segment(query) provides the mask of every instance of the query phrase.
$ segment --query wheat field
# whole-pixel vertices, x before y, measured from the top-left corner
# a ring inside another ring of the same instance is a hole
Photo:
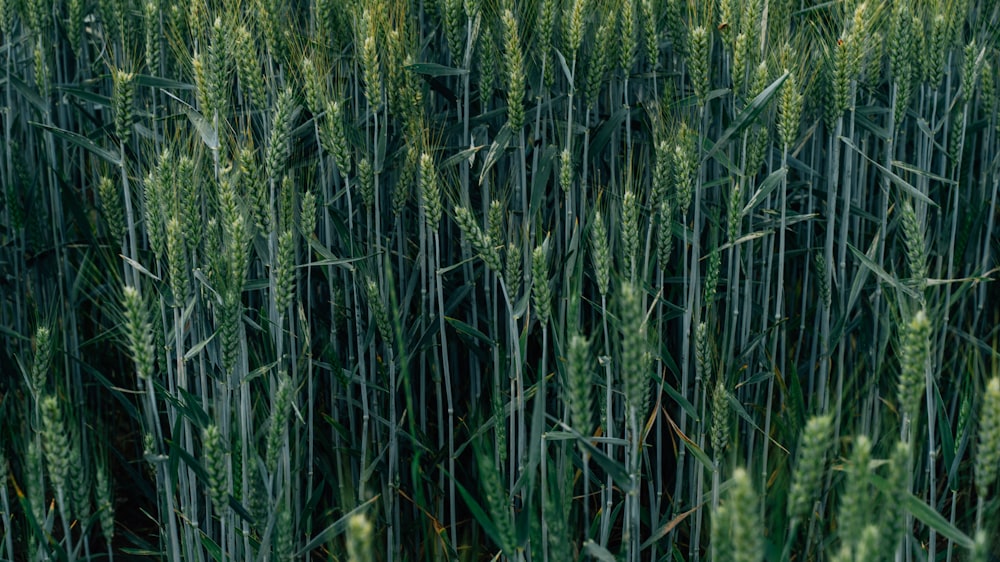
[[[0,274],[0,560],[337,561],[1000,561],[1000,287],[1000,208],[1000,3],[984,0],[193,0],[0,0]]]

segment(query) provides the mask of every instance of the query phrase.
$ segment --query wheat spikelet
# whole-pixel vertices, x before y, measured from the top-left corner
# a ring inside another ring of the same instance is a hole
[[[690,206],[693,194],[695,177],[698,165],[696,134],[683,122],[677,137],[677,141],[674,146],[673,164],[674,184],[678,199],[677,200],[681,215],[686,215]]]
[[[731,560],[735,562],[758,562],[763,559],[764,549],[763,536],[759,531],[758,519],[759,515],[758,500],[747,471],[740,466],[734,470],[724,503],[713,514],[712,537],[712,546],[716,559]]]
[[[370,562],[374,560],[372,544],[373,542],[373,525],[364,514],[357,514],[350,517],[347,526],[347,554],[349,562]]]
[[[129,343],[129,348],[136,366],[137,374],[140,379],[147,380],[152,376],[154,368],[154,354],[153,331],[146,305],[137,291],[132,287],[126,286],[123,291],[124,296],[123,305],[125,317],[124,331]]]
[[[65,426],[61,404],[55,395],[47,395],[41,401],[42,423],[42,441],[48,471],[53,488],[61,493],[66,487],[70,469],[70,445]]]
[[[203,431],[203,462],[207,475],[207,485],[210,497],[215,508],[220,515],[227,513],[228,507],[228,470],[227,463],[228,459],[225,445],[220,431],[217,425],[211,423]]]
[[[514,529],[510,518],[507,497],[501,482],[501,476],[494,463],[492,455],[485,451],[479,451],[477,455],[477,466],[484,496],[490,516],[496,528],[501,549],[506,556],[510,557],[514,556],[515,548],[515,538]]]
[[[505,210],[502,204],[499,200],[494,199],[490,203],[487,215],[487,235],[490,240],[495,243],[504,239],[505,233],[504,218]]]
[[[520,244],[513,240],[507,244],[506,255],[506,259],[504,273],[504,279],[510,298],[515,302],[521,289],[522,279],[522,249]]]
[[[832,418],[828,415],[809,418],[799,443],[796,463],[788,499],[788,516],[792,519],[803,519],[809,512],[819,492],[826,465],[826,455],[833,445]]]
[[[690,49],[689,70],[694,93],[700,105],[706,104],[709,88],[709,71],[710,45],[708,32],[704,26],[698,26],[690,31]]]
[[[524,124],[525,116],[525,110],[523,104],[523,99],[525,92],[525,82],[523,56],[521,47],[517,21],[510,9],[506,9],[502,17],[504,33],[504,67],[506,75],[508,90],[508,117],[511,129],[518,132]]]
[[[532,300],[537,318],[540,324],[544,326],[551,315],[551,303],[552,295],[549,286],[548,249],[548,241],[536,247],[532,254]]]
[[[595,48],[591,55],[591,59],[587,70],[585,96],[588,105],[592,107],[596,105],[598,96],[603,79],[610,66],[610,62],[613,56],[611,51],[614,47],[613,35],[615,31],[614,19],[609,17],[604,20],[598,28]]]
[[[996,481],[1000,465],[1000,379],[993,377],[988,383],[980,415],[979,442],[975,467],[975,478],[977,493],[986,498],[990,489]]]
[[[420,156],[420,194],[421,202],[428,225],[432,230],[436,230],[440,222],[442,213],[441,195],[438,183],[438,177],[431,155],[425,152]]]
[[[267,146],[265,161],[265,169],[270,179],[276,181],[281,177],[286,165],[290,151],[290,139],[292,114],[294,110],[294,97],[290,88],[286,88],[279,94],[275,108],[269,142]]]
[[[358,162],[358,181],[362,203],[369,208],[374,208],[375,198],[375,187],[374,174],[369,157],[363,157]]]
[[[458,65],[462,59],[464,50],[464,41],[465,31],[463,23],[462,13],[464,8],[462,0],[443,0],[443,5],[444,29],[447,43],[451,56],[453,64]]]
[[[536,34],[538,41],[536,51],[544,66],[543,87],[551,88],[554,83],[556,61],[552,59],[551,54],[553,36],[556,22],[555,17],[559,4],[558,0],[542,0],[537,19]]]
[[[37,326],[34,338],[35,349],[34,358],[31,366],[30,375],[31,390],[34,396],[36,401],[40,400],[45,389],[49,371],[51,370],[55,343],[52,338],[51,330],[45,326]]]
[[[715,303],[719,280],[721,265],[722,252],[718,249],[712,249],[708,256],[708,266],[705,277],[703,303],[706,309],[710,309]]]
[[[595,276],[599,292],[603,296],[607,296],[610,282],[610,271],[611,259],[607,231],[600,211],[596,211],[594,221],[591,233],[591,254],[594,267]]]
[[[569,149],[564,149],[560,155],[560,168],[559,183],[563,193],[568,193],[572,185],[573,178],[572,158]]]
[[[278,245],[275,268],[275,305],[280,314],[284,314],[292,303],[295,281],[294,269],[295,251],[294,230],[290,228],[281,232],[278,238]]]
[[[855,437],[853,450],[847,464],[847,483],[841,497],[841,503],[838,514],[838,532],[843,544],[856,544],[865,527],[866,514],[869,509],[870,491],[867,477],[871,458],[871,442],[866,435],[859,435]]]
[[[629,278],[634,280],[638,266],[639,236],[639,219],[640,211],[637,199],[631,187],[627,187],[624,196],[622,207],[622,236],[623,268]]]
[[[134,74],[120,69],[115,68],[111,70],[114,85],[112,102],[113,112],[115,116],[115,130],[118,137],[123,142],[128,139],[133,118]]]
[[[188,262],[183,233],[180,221],[175,217],[171,217],[167,222],[167,246],[168,266],[170,274],[170,283],[175,307],[183,308],[186,304],[189,295]]]
[[[368,280],[365,284],[365,292],[372,310],[372,315],[375,320],[376,327],[384,340],[389,341],[392,335],[388,313],[385,306],[385,299],[382,298],[377,283],[372,280]]]
[[[916,419],[920,411],[926,382],[925,373],[925,367],[930,351],[929,346],[930,342],[931,328],[929,320],[925,312],[920,309],[905,326],[901,335],[901,351],[900,356],[902,370],[898,386],[900,409],[912,424]]]
[[[719,462],[728,444],[731,428],[731,416],[729,404],[729,394],[720,375],[712,392],[711,411],[712,420],[711,433],[711,442],[716,462]]]
[[[457,205],[454,209],[455,220],[467,241],[471,244],[473,248],[490,269],[497,273],[502,273],[499,253],[488,236],[482,229],[469,209]]]
[[[114,509],[112,489],[109,473],[105,460],[98,460],[96,468],[96,475],[95,492],[97,497],[99,521],[101,528],[102,535],[107,543],[110,545],[114,537]]]
[[[645,415],[649,396],[649,377],[648,368],[650,361],[646,336],[646,323],[640,290],[633,283],[623,283],[620,288],[618,307],[623,339],[621,356],[623,381],[626,404],[640,416]]]
[[[568,407],[571,426],[583,436],[590,435],[592,429],[593,409],[591,374],[591,364],[589,344],[584,336],[575,333],[570,340],[569,346],[567,379],[563,387],[565,395],[564,399]]]
[[[804,100],[803,94],[799,91],[796,74],[789,71],[789,75],[782,87],[779,109],[780,120],[779,125],[779,137],[784,146],[791,146],[796,139]]]
[[[570,58],[574,57],[579,49],[584,35],[584,22],[586,6],[586,0],[568,0],[565,6],[564,21],[567,23],[564,31],[565,47],[565,52],[569,54]]]
[[[266,443],[266,466],[269,473],[273,474],[277,465],[278,455],[284,443],[287,429],[287,425],[294,394],[293,383],[287,375],[281,375],[278,387],[275,391]]]
[[[633,0],[619,0],[618,12],[620,28],[619,66],[627,78],[630,73],[635,60],[636,46],[635,19],[634,14]]]
[[[276,560],[289,561],[293,560],[294,544],[293,521],[291,509],[287,504],[289,502],[282,500],[277,510],[277,517],[275,537],[275,547],[274,552]]]

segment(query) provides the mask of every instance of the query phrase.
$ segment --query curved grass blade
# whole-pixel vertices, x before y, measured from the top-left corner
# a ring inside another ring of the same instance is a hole
[[[593,541],[592,539],[588,539],[584,544],[584,549],[588,555],[602,562],[616,562],[616,558],[609,550]]]
[[[870,481],[875,487],[888,494],[895,494],[897,499],[906,511],[945,537],[953,541],[963,548],[971,550],[975,545],[972,539],[952,524],[943,516],[911,493],[907,492],[901,494],[896,490],[883,478],[870,472],[869,477]]]
[[[744,217],[756,207],[763,200],[779,186],[780,186],[787,173],[787,168],[780,168],[768,176],[753,195],[748,203],[741,211],[740,216]]]
[[[496,136],[487,154],[481,171],[479,180],[482,183],[490,169],[494,166],[508,146],[512,138],[512,132],[508,124],[504,124]]]
[[[321,545],[327,543],[333,538],[344,532],[351,517],[365,510],[380,498],[381,494],[376,495],[345,514],[336,521],[320,532],[307,543],[296,555],[298,557],[305,555]]]
[[[120,156],[112,151],[103,148],[99,146],[92,140],[78,133],[62,129],[54,126],[32,121],[31,120],[30,124],[46,130],[58,137],[77,145],[91,152],[116,167],[120,167],[121,163]]]
[[[480,524],[484,531],[497,546],[503,544],[497,528],[490,517],[466,488],[451,474],[446,469],[442,468],[442,472],[452,479],[463,500],[475,519]]]
[[[586,437],[564,423],[558,422],[565,432],[569,432],[576,436],[577,441],[583,448],[587,450],[593,460],[612,477],[613,480],[620,485],[623,491],[627,493],[633,490],[634,482],[632,482],[631,476],[623,465],[607,456],[605,452],[594,445],[591,441],[591,437]]]
[[[842,136],[838,138],[847,146],[862,156],[883,173],[886,174],[893,183],[909,194],[915,199],[934,207],[939,207],[939,205],[933,201],[904,179],[875,161],[858,148],[851,140]]]
[[[790,74],[786,71],[768,86],[749,103],[733,122],[722,134],[710,150],[705,153],[702,162],[706,161],[724,148],[734,136],[753,123],[754,119],[765,109],[767,105],[776,94],[783,83]]]
[[[899,291],[917,299],[917,293],[911,288],[906,286],[897,279],[890,275],[869,257],[849,243],[848,247],[854,255],[865,267],[869,269],[885,282]]]
[[[450,76],[467,75],[469,71],[466,69],[450,67],[435,63],[415,63],[404,67],[405,69],[417,74],[433,77]]]

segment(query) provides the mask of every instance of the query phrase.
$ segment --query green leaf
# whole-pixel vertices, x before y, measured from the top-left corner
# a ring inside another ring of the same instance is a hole
[[[640,546],[640,551],[645,549],[664,537],[686,518],[702,507],[699,505],[685,512],[679,514],[669,521],[663,524],[658,530],[651,534],[647,540]]]
[[[469,71],[466,69],[450,67],[435,63],[417,63],[405,66],[406,70],[419,74],[432,77],[450,76],[467,75]]]
[[[218,150],[220,147],[218,131],[206,117],[187,103],[165,89],[161,89],[162,92],[179,103],[181,109],[195,126],[207,147],[213,150]]]
[[[192,422],[199,428],[204,428],[208,426],[211,420],[208,414],[204,409],[202,405],[201,398],[182,388],[178,388],[176,393],[172,393],[160,383],[153,383],[158,396],[162,398],[179,413],[183,415],[178,417],[178,423],[182,417]]]
[[[945,537],[953,541],[963,548],[970,549],[974,548],[974,542],[971,538],[949,522],[946,518],[909,492],[900,492],[892,488],[888,481],[874,473],[869,473],[870,482],[881,491],[894,497],[903,507],[909,513]]]
[[[377,140],[375,148],[375,159],[373,167],[373,174],[381,174],[384,170],[386,149],[388,141],[387,132],[388,127],[379,127]]]
[[[662,386],[664,390],[685,412],[689,416],[696,419],[698,418],[697,409],[683,396],[678,392],[669,384],[664,383]]]
[[[603,150],[610,140],[612,135],[620,130],[622,124],[629,114],[628,108],[621,108],[608,118],[594,136],[591,142],[590,151],[591,154],[598,154]]]
[[[214,561],[218,562],[222,560],[222,551],[219,545],[213,540],[203,531],[199,531],[200,533],[202,546],[204,546],[206,550]]]
[[[61,85],[63,86],[56,86],[57,90],[67,93],[95,105],[106,107],[111,107],[112,101],[110,97],[95,93],[82,88],[71,86]]]
[[[531,181],[531,192],[529,196],[529,216],[534,217],[538,216],[539,209],[546,204],[549,191],[550,179],[554,165],[559,157],[559,150],[553,145],[548,145],[541,154],[538,160],[538,165]]]
[[[730,248],[753,240],[758,239],[773,233],[772,229],[750,233],[742,236],[734,241],[721,245],[718,249],[719,252]]]
[[[170,441],[171,457],[174,458],[173,453],[177,454],[177,458],[193,471],[198,479],[203,482],[208,482],[207,473],[203,465],[189,452],[182,447],[177,442]]]
[[[852,245],[848,243],[848,247],[855,256],[864,266],[868,268],[884,281],[900,291],[914,298],[918,298],[916,292],[911,288],[906,286],[897,279],[886,272],[876,263],[870,258]]]
[[[320,532],[303,547],[296,555],[296,557],[301,557],[318,547],[328,542],[346,529],[347,524],[351,517],[362,512],[377,501],[381,495],[376,495],[345,514],[339,519]]]
[[[743,170],[738,167],[738,164],[731,161],[725,152],[716,152],[714,156],[716,160],[726,171],[726,177],[721,177],[715,182],[711,182],[703,184],[703,189],[710,187],[712,183],[720,183],[718,184],[728,183],[730,180],[729,176],[736,177],[745,177]],[[713,145],[710,139],[706,137],[700,139],[701,149],[706,152],[712,149]]]
[[[150,278],[155,281],[162,281],[162,279],[151,272],[138,262],[122,254],[118,255],[135,270],[140,273]]]
[[[19,502],[22,508],[22,512],[39,543],[46,546],[53,548],[59,560],[66,560],[67,556],[65,550],[58,544],[53,539],[49,532],[52,529],[50,524],[46,524],[44,529],[34,516],[30,502],[24,493],[14,480],[12,479]],[[50,511],[47,518],[51,524],[54,511]],[[29,492],[36,493],[36,490]]]
[[[488,346],[492,347],[496,343],[486,335],[472,326],[458,319],[449,317],[445,317],[446,322],[456,329],[460,333],[482,342]]]
[[[549,431],[544,434],[545,440],[554,442],[557,441],[574,440],[578,439],[578,435],[571,432],[565,431]]]
[[[846,145],[862,156],[878,169],[888,176],[890,180],[904,191],[908,193],[915,199],[923,202],[934,207],[940,207],[916,188],[901,177],[883,166],[871,158],[859,149],[851,140],[842,136],[838,138]]]
[[[588,555],[602,562],[617,562],[614,555],[604,547],[598,544],[591,539],[588,539],[584,544],[584,549]]]
[[[472,158],[480,151],[486,147],[486,145],[480,145],[476,146],[471,146],[445,159],[438,165],[442,169],[459,164]]]
[[[951,422],[948,417],[943,398],[936,380],[932,380],[932,393],[938,422],[937,427],[941,440],[941,448],[943,460],[942,466],[950,468],[953,464],[956,450],[954,436]],[[949,473],[949,485],[955,490],[955,485],[952,481],[954,476]]]
[[[193,90],[196,88],[194,84],[187,83],[160,77],[142,74],[137,74],[134,78],[134,84],[138,87],[165,88],[179,90]]]
[[[746,410],[742,403],[732,393],[727,393],[727,398],[730,405],[737,415],[749,424],[756,430],[762,434],[766,432],[759,426]],[[767,437],[770,442],[786,453],[790,453],[787,449],[775,440],[772,436],[768,435]]]
[[[9,74],[7,77],[18,92],[23,97],[41,113],[48,111],[48,102],[38,94],[35,89],[15,76]]]
[[[301,267],[313,267],[342,266],[350,272],[354,272],[355,268],[352,264],[367,259],[366,257],[350,258],[338,258],[323,244],[318,239],[310,238],[309,240],[310,248],[317,252],[323,259],[302,265]]]
[[[450,472],[443,468],[440,470],[452,480],[469,510],[488,536],[493,541],[495,545],[502,547],[503,543],[498,530],[490,517],[469,492]]]
[[[943,183],[949,185],[958,185],[958,181],[920,169],[910,164],[897,160],[893,160],[892,163],[893,166],[940,183]]]
[[[593,444],[590,437],[582,435],[574,429],[559,421],[564,431],[572,433],[576,435],[578,444],[589,454],[594,461],[611,476],[613,480],[621,486],[624,492],[629,492],[633,490],[633,483],[630,475],[623,465],[607,456],[604,452]]]
[[[214,332],[205,339],[188,349],[184,356],[185,361],[189,361],[200,353],[202,349],[210,343],[215,337],[218,332]]]
[[[688,436],[684,434],[671,418],[668,416],[666,418],[676,434],[680,437],[688,451],[690,451],[697,460],[702,463],[705,468],[711,470],[714,468],[714,463],[702,449],[692,440]],[[664,385],[664,389],[668,387],[668,385]]]
[[[746,216],[750,212],[763,200],[773,192],[777,187],[781,185],[787,173],[787,168],[780,168],[768,176],[760,185],[747,204],[742,210],[740,214],[741,218]]]
[[[251,523],[253,522],[253,517],[245,507],[233,496],[230,493],[228,496],[228,503],[231,509],[244,520]]]
[[[786,71],[754,98],[723,133],[710,150],[706,152],[702,160],[706,161],[727,146],[731,138],[753,123],[754,119],[764,110],[771,99],[778,91],[780,87],[790,74]]]
[[[480,175],[480,183],[483,183],[489,170],[494,166],[508,146],[512,138],[512,132],[508,124],[505,123],[496,136],[486,156]]]
[[[559,49],[553,47],[553,51],[554,51],[559,62],[563,72],[571,91],[575,89],[573,77],[572,73],[568,65],[565,57]]]
[[[92,140],[78,133],[58,128],[54,126],[36,122],[29,123],[46,130],[59,137],[83,148],[102,158],[109,163],[116,167],[121,167],[120,155],[99,146]]]
[[[853,310],[865,282],[867,281],[869,270],[863,268],[859,268],[853,280],[846,310],[849,311]],[[868,251],[866,257],[874,263],[873,257],[877,249],[881,232],[876,232]]]
[[[187,106],[181,108],[198,131],[203,141],[208,148],[212,150],[218,150],[220,147],[218,132],[216,128],[199,112]]]

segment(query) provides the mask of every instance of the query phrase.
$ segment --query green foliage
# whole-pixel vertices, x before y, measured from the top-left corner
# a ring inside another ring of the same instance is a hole
[[[436,1],[194,2],[0,0],[1,119],[0,124],[0,353],[8,372],[1,380],[0,558],[77,560],[136,555],[168,560],[344,559],[361,560],[598,560],[987,559],[996,516],[998,438],[997,325],[996,58],[992,4],[982,0],[795,3],[789,0],[696,2],[636,0]]]

